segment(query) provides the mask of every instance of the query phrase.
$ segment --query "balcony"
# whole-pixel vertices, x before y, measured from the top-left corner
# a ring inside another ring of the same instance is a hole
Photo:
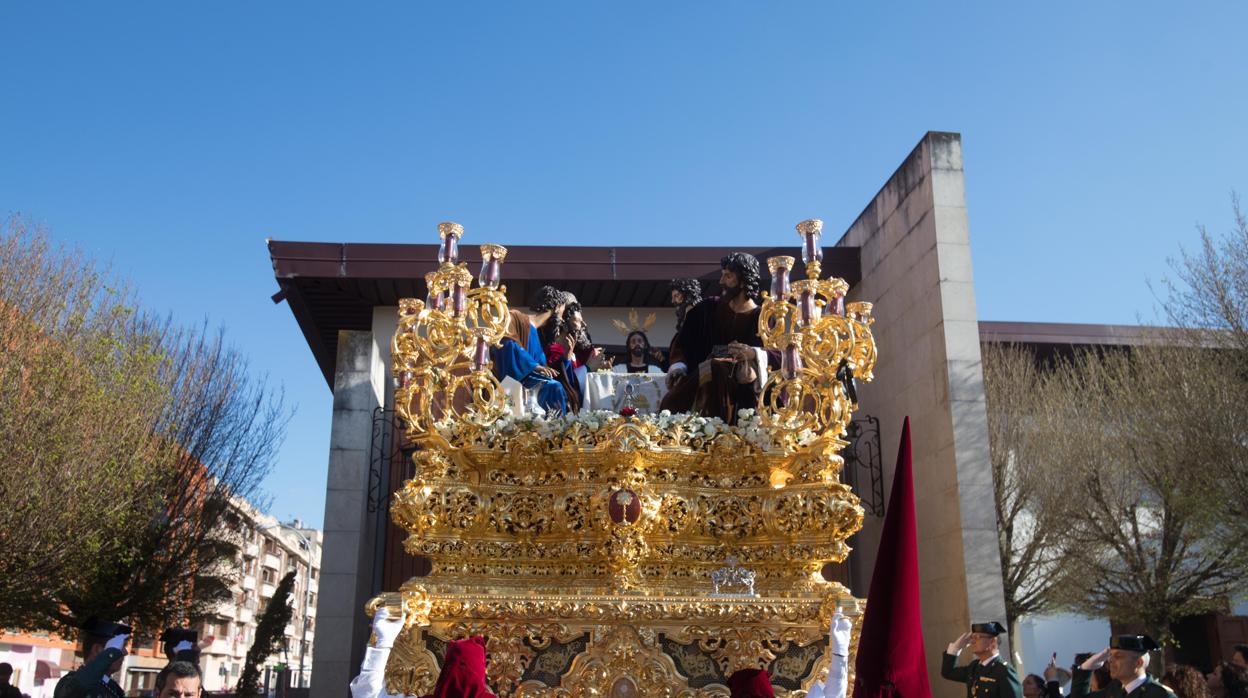
[[[244,607],[239,609],[237,620],[241,623],[251,623],[254,617],[254,613],[252,609]]]
[[[237,607],[233,600],[222,603],[215,610],[216,615],[222,618],[233,619],[236,617],[237,611]]]
[[[242,589],[249,591],[254,591],[256,588],[256,579],[252,576],[248,575],[243,577],[242,584]]]
[[[296,637],[296,629],[293,623],[285,626],[284,635],[288,637]]]
[[[279,558],[272,554],[266,553],[263,560],[264,566],[271,569],[278,570],[281,568],[281,563]]]
[[[272,598],[275,593],[275,586],[269,583],[265,583],[261,585],[260,596],[267,599]]]
[[[254,543],[248,543],[244,548],[244,553],[245,557],[250,558],[256,558],[259,554],[259,548],[258,544]]]
[[[209,646],[203,650],[203,654],[214,655],[222,655],[231,656],[234,652],[234,648],[233,644],[228,637],[222,636],[215,636]]]
[[[308,591],[315,593],[319,591],[319,586],[318,579],[313,578],[308,581]]]

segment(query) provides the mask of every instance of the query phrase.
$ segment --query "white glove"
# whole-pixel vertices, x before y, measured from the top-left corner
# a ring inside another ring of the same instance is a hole
[[[375,639],[374,647],[381,649],[391,648],[404,626],[405,617],[401,615],[397,618],[391,618],[386,608],[382,607],[375,612],[372,626]]]
[[[187,640],[182,640],[174,646],[172,651],[175,655],[180,652],[192,650],[193,646],[191,642]]]
[[[835,655],[843,657],[848,656],[850,641],[851,630],[853,624],[851,620],[843,614],[838,607],[834,615],[831,630],[831,652]]]
[[[1093,671],[1104,665],[1110,648],[1107,648],[1090,657],[1080,665],[1080,669],[1088,671]]]
[[[969,643],[970,637],[970,633],[964,633],[957,639],[948,645],[946,650],[947,654],[957,656]]]
[[[825,698],[825,687],[823,682],[816,682],[806,694],[806,698]]]
[[[129,634],[120,634],[114,636],[107,641],[104,648],[113,648],[125,651],[125,645],[129,637]]]

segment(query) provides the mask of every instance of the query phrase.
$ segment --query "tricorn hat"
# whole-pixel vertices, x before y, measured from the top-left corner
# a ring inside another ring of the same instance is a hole
[[[1110,637],[1110,648],[1143,653],[1153,650],[1158,649],[1159,645],[1150,637],[1146,635],[1140,635],[1128,634]]]
[[[160,638],[166,656],[172,661],[177,660],[188,661],[198,664],[199,653],[197,649],[198,633],[195,629],[172,627],[165,630]],[[175,652],[174,649],[182,642],[191,643],[192,649]]]
[[[86,633],[96,636],[106,638],[110,638],[120,635],[128,635],[132,634],[132,630],[130,626],[121,623],[105,620],[92,616],[81,625],[81,629]]]
[[[994,636],[998,636],[1006,632],[1005,627],[997,621],[982,623],[976,623],[971,625],[971,632],[976,633]]]

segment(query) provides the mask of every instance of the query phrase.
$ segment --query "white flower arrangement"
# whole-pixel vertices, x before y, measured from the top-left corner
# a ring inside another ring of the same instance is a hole
[[[485,429],[477,444],[489,447],[501,446],[514,435],[533,432],[542,439],[555,440],[577,427],[594,434],[608,426],[628,420],[654,426],[662,433],[672,435],[681,441],[699,441],[705,446],[726,435],[735,435],[760,451],[776,450],[780,445],[772,438],[772,429],[764,427],[762,416],[754,409],[738,410],[736,425],[730,425],[718,418],[686,413],[672,413],[666,410],[655,413],[639,413],[626,417],[610,410],[588,410],[566,415],[543,416],[506,414]],[[816,435],[811,429],[802,429],[793,441],[799,448],[815,441]],[[451,427],[440,428],[441,435],[454,443],[459,437],[458,430]]]

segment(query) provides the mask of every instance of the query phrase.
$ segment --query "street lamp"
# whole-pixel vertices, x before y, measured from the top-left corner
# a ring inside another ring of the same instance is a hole
[[[286,523],[280,522],[276,524],[261,526],[255,530],[263,530],[275,528],[283,528],[291,531],[301,540],[301,546],[308,552],[308,559],[306,563],[307,571],[305,583],[299,664],[299,687],[304,688],[304,677],[307,643],[306,639],[311,590],[310,588],[312,565],[313,545],[302,533],[298,528]]]

